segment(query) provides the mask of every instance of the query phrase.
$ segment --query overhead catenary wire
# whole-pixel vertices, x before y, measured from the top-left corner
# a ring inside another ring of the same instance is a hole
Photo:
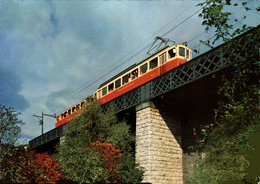
[[[69,94],[69,99],[65,100],[67,101],[73,98],[75,95],[80,93],[94,84],[112,72],[118,68],[123,64],[124,64],[128,61],[129,61],[133,58],[134,58],[141,53],[146,49],[152,44],[152,42],[150,43],[138,51],[134,54],[130,56],[129,55],[136,50],[139,46],[134,49],[126,56],[124,56],[128,58],[122,60],[124,61],[122,62],[118,65],[111,69],[107,72],[93,81],[91,82],[89,82],[83,87],[74,92],[70,95]],[[169,30],[167,32],[163,34],[163,36],[167,34],[175,29],[186,21],[200,11],[202,9],[200,9],[198,10],[189,16],[184,20],[180,22],[177,26],[175,26]],[[180,14],[174,18],[170,21],[158,31],[156,33],[160,32],[160,31],[168,25],[174,20],[181,15],[183,15],[183,12],[188,10],[189,9],[195,5],[192,5],[187,8]],[[142,45],[148,41],[148,39],[142,44],[140,45]],[[57,107],[58,106],[55,106],[55,110]],[[120,61],[123,59],[119,60]]]
[[[135,50],[145,43],[147,43],[148,40],[146,40],[146,41],[139,45],[123,58],[117,61],[123,61],[119,64],[112,68],[108,71],[97,78],[93,81],[88,82],[82,87],[73,92],[69,95],[69,99],[65,100],[68,101],[73,98],[76,94],[78,94],[82,92],[100,80],[117,69],[123,64],[124,64],[132,59],[136,57],[146,49],[148,48],[151,43],[150,43],[141,49],[136,52],[137,53],[132,54]],[[193,16],[197,14],[202,8],[200,8],[200,9],[196,11],[189,16],[181,22],[175,26],[171,28],[166,32],[161,35],[164,36],[168,34],[177,28],[192,17]],[[205,31],[202,32],[191,39],[187,42],[192,42],[204,34],[205,34]],[[173,19],[169,22],[158,31],[156,33],[160,32],[162,30],[170,24],[174,19]],[[190,7],[185,10],[187,10],[193,6],[190,6]],[[213,36],[208,39],[210,39],[215,36]],[[58,106],[55,106],[55,110],[57,107]]]

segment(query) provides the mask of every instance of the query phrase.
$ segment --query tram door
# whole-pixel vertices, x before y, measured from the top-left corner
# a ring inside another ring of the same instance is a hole
[[[167,68],[166,64],[165,66],[167,55],[166,54],[166,52],[164,53],[163,54],[159,56],[159,61],[161,68],[160,66],[161,70],[160,68],[160,74],[162,74],[166,72],[167,70],[166,66]]]

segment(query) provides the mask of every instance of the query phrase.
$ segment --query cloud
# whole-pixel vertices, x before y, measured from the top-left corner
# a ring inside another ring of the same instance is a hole
[[[7,69],[12,69],[14,76],[9,76],[10,80],[16,77],[16,82],[20,83],[9,87],[17,93],[12,95],[13,99],[20,98],[18,101],[23,102],[23,119],[27,124],[24,129],[29,133],[35,134],[38,130],[37,120],[33,119],[32,114],[38,114],[42,112],[49,113],[59,113],[83,98],[87,95],[91,95],[103,81],[114,75],[134,62],[138,62],[140,59],[134,59],[126,64],[124,64],[108,76],[89,88],[82,91],[84,87],[89,85],[91,81],[95,80],[115,66],[123,62],[127,53],[148,38],[162,25],[168,22],[169,12],[167,11],[175,8],[169,8],[169,3],[161,2],[121,2],[117,1],[109,2],[80,1],[76,2],[62,1],[28,1],[5,1],[1,6],[1,15],[0,22],[2,26],[0,31],[1,37],[1,55],[2,65]],[[5,93],[4,98],[11,98]],[[177,14],[181,11],[176,11],[173,15]],[[30,106],[25,102],[30,102]],[[76,92],[83,91],[80,94]],[[181,3],[177,2],[176,6]]]
[[[18,75],[9,70],[2,68],[0,64],[0,104],[7,106],[12,107],[16,110],[20,111],[24,111],[26,109],[30,107],[30,102],[25,99],[23,95],[20,94],[22,87],[21,82],[22,82]]]
[[[0,21],[1,78],[6,78],[1,87],[6,90],[0,93],[7,104],[18,106],[22,112],[21,118],[26,124],[23,128],[23,135],[28,138],[40,135],[40,129],[37,118],[32,117],[33,113],[38,114],[42,112],[50,114],[59,114],[85,97],[92,94],[102,82],[123,70],[132,64],[137,62],[146,57],[146,49],[135,58],[135,53],[152,42],[156,36],[160,36],[181,22],[198,9],[195,1],[41,1],[27,0],[23,1],[2,1]],[[163,37],[179,42],[189,41],[203,31],[200,19],[196,15]],[[55,127],[55,119],[46,119],[45,132]],[[119,67],[93,85],[89,86],[93,82],[118,65]],[[205,34],[192,42],[189,46],[196,46],[198,39],[204,39]],[[127,57],[132,59],[126,62]]]

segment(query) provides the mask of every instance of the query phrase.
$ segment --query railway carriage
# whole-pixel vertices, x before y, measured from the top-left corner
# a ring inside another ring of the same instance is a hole
[[[165,47],[138,63],[134,64],[105,82],[99,86],[98,90],[91,96],[85,99],[80,102],[57,116],[56,127],[60,126],[66,123],[71,120],[76,113],[82,109],[84,104],[85,104],[90,100],[96,99],[100,104],[104,104],[132,90],[169,71],[188,61],[192,59],[192,53],[191,49],[184,44],[173,44],[175,45]]]
[[[186,62],[190,60],[192,55],[192,50],[185,45],[181,44],[176,44],[172,46],[167,46],[142,61],[131,66],[117,75],[100,85],[99,89],[94,93],[94,97],[102,104],[104,104],[140,86],[161,75]]]

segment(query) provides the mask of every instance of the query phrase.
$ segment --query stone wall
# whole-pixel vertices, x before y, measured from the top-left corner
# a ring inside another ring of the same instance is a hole
[[[143,182],[149,182],[153,184],[183,184],[183,176],[181,138],[181,122],[177,116],[173,117],[171,113],[168,113],[164,110],[160,110],[154,106],[153,102],[146,102],[136,107],[136,135],[137,139],[136,152],[136,160],[145,170],[144,178]]]

